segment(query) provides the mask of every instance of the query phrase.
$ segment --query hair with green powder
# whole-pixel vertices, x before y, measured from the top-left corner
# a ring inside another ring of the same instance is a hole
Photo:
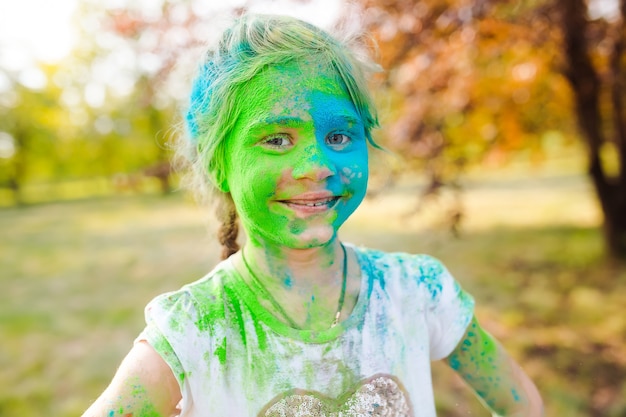
[[[185,120],[187,137],[178,152],[183,154],[192,167],[192,183],[202,197],[216,197],[219,204],[218,217],[223,224],[217,236],[224,249],[224,259],[236,251],[237,223],[236,212],[229,194],[225,174],[225,159],[226,141],[231,140],[230,134],[238,119],[241,109],[247,103],[242,98],[242,87],[266,67],[305,59],[313,56],[336,71],[363,122],[368,140],[373,147],[379,147],[371,138],[371,130],[378,126],[377,114],[367,85],[366,76],[380,68],[370,60],[360,34],[344,35],[330,34],[304,21],[285,16],[246,14],[237,19],[231,27],[224,32],[217,46],[208,50],[193,82]]]

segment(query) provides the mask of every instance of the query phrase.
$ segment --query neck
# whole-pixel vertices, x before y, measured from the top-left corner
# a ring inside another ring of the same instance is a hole
[[[337,312],[343,310],[347,279],[346,270],[347,257],[341,244],[336,238],[327,245],[315,248],[301,249],[286,248],[279,250],[271,251],[248,241],[239,255],[248,275],[259,282],[258,292],[259,300],[279,318],[293,327],[320,330],[326,329],[337,324]]]
[[[250,266],[254,268],[257,278],[270,287],[283,286],[286,290],[303,291],[309,291],[315,288],[334,287],[342,280],[342,269],[343,255],[339,240],[335,238],[323,246],[301,249],[270,247],[248,240],[244,246],[245,256]]]

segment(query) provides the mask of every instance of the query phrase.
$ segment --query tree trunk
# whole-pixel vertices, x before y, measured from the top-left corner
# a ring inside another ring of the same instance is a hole
[[[154,172],[158,175],[153,175],[159,180],[161,188],[161,192],[163,196],[170,194],[172,189],[170,180],[171,178],[171,165],[169,162],[166,145],[158,138],[155,138],[158,154],[158,161],[155,165],[158,169]],[[151,130],[156,135],[163,135],[163,124],[161,113],[153,105],[149,105],[148,109],[149,113],[149,118]]]
[[[578,123],[588,146],[588,156],[589,170],[604,217],[604,235],[609,255],[614,258],[626,261],[626,114],[624,114],[622,98],[624,93],[622,78],[626,76],[626,70],[622,67],[624,44],[624,21],[626,17],[626,0],[621,0],[621,21],[617,23],[610,65],[610,76],[604,78],[609,80],[605,86],[590,58],[586,37],[588,33],[587,7],[585,0],[558,0],[562,14],[561,18],[566,66],[565,73],[573,90]],[[619,167],[616,175],[608,176],[600,155],[602,146],[611,140],[618,151]],[[611,99],[609,104],[612,119],[603,119],[600,109],[601,92],[603,88],[610,92]],[[606,132],[604,121],[610,121],[611,138]]]
[[[26,136],[28,133],[18,125],[13,133],[16,147],[16,151],[13,157],[13,174],[9,181],[9,186],[12,191],[15,205],[22,206],[25,204],[22,193],[22,186],[26,172],[27,160],[26,149],[25,149],[27,142]]]

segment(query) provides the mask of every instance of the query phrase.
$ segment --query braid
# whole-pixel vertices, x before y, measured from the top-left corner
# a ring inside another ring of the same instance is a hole
[[[239,228],[237,218],[237,212],[230,198],[218,212],[218,217],[221,221],[221,224],[218,230],[218,240],[222,247],[222,260],[226,259],[239,250],[239,246],[237,240]]]

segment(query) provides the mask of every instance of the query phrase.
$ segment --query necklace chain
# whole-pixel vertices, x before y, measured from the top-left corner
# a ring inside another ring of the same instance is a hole
[[[245,247],[241,252],[243,262],[254,286],[257,288],[272,305],[275,309],[291,327],[300,329],[300,327],[287,313],[257,277],[248,263],[245,256]],[[336,312],[333,321],[330,326],[331,329],[336,326],[339,322],[343,308],[347,283],[347,254],[344,245],[340,243],[343,255],[342,282],[341,291]]]

